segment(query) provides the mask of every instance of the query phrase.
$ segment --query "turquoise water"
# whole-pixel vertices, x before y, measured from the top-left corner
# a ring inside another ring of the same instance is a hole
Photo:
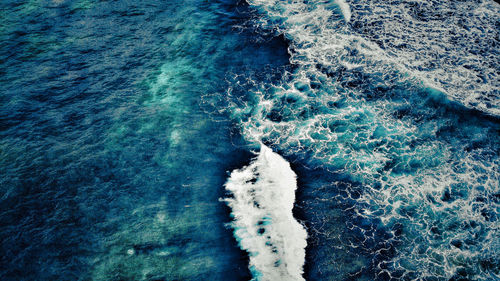
[[[220,201],[227,170],[247,160],[248,153],[232,146],[229,123],[211,121],[199,105],[201,95],[223,91],[227,85],[226,76],[229,72],[259,71],[287,63],[286,45],[282,41],[254,36],[249,28],[235,30],[235,26],[243,23],[252,14],[246,7],[229,1],[122,2],[83,1],[75,2],[30,1],[25,3],[3,1],[2,5],[1,90],[1,222],[2,280],[242,280],[249,279],[246,257],[238,248],[231,231],[223,225],[230,221],[227,208]]]
[[[265,16],[255,20],[255,25],[266,31],[281,34],[288,40],[293,67],[283,73],[280,81],[268,83],[251,76],[233,81],[225,107],[228,113],[237,123],[245,139],[257,146],[259,141],[272,147],[295,165],[300,185],[296,214],[305,224],[309,235],[304,278],[314,280],[493,280],[499,279],[498,254],[499,131],[498,114],[498,42],[495,38],[499,7],[494,2],[420,3],[409,1],[380,2],[352,1],[255,1],[248,2]],[[277,259],[283,254],[278,250]]]
[[[0,280],[500,280],[499,199],[499,54],[498,29],[500,5],[492,1],[286,1],[264,0],[234,1],[35,1],[4,1],[0,3],[0,239]]]

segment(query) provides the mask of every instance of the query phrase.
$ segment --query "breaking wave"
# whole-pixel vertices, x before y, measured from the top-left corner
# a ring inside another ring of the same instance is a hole
[[[493,41],[498,35],[499,8],[494,2],[482,1],[439,2],[435,1],[375,1],[299,1],[249,0],[250,5],[264,15],[254,22],[262,31],[284,36],[288,40],[291,66],[276,83],[264,83],[250,77],[235,77],[225,101],[229,113],[238,123],[243,136],[250,142],[263,141],[306,165],[326,169],[338,179],[330,188],[339,188],[346,182],[359,187],[356,195],[345,192],[344,199],[354,202],[350,210],[359,218],[379,222],[388,235],[383,242],[390,245],[392,254],[384,260],[370,265],[376,275],[371,278],[410,280],[432,278],[439,280],[457,279],[484,280],[499,278],[500,227],[498,220],[500,205],[499,139],[500,125],[498,121],[499,110],[498,43]],[[250,199],[228,199],[234,213],[236,202],[244,201],[253,210],[235,218],[236,232],[244,249],[252,253],[263,253],[265,237],[253,235],[266,220],[265,208],[254,207],[251,202],[267,202],[275,189],[265,192],[257,189],[250,179],[262,177],[260,155],[257,161],[245,169],[234,172],[227,186],[230,190],[242,185],[246,191],[259,191],[248,195]],[[348,247],[352,251],[371,247],[367,241],[376,238],[366,236],[364,240]],[[263,255],[258,259],[251,253],[251,264],[256,267],[257,260],[277,260],[278,255]],[[350,224],[349,229],[368,235],[362,225]],[[272,226],[276,237],[283,232]],[[274,263],[265,263],[258,271]]]
[[[233,197],[224,199],[232,210],[234,234],[238,241],[241,248],[249,253],[250,259],[250,268],[255,280],[305,280],[302,276],[305,257],[305,251],[307,235],[306,231],[302,225],[294,219],[292,212],[295,199],[296,177],[288,162],[265,145],[261,145],[261,150],[256,159],[248,166],[232,172],[225,186]]]

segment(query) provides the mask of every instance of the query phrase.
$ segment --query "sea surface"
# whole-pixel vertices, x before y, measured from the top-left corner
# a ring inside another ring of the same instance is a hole
[[[500,4],[491,0],[429,1],[415,0],[206,0],[149,1],[45,0],[17,1],[0,0],[0,280],[254,280],[259,281],[336,280],[421,280],[429,281],[500,280]]]

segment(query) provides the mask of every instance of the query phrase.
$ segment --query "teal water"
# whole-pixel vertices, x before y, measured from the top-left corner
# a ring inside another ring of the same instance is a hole
[[[0,280],[451,280],[500,280],[499,212],[500,208],[499,135],[499,5],[492,1],[374,1],[352,0],[320,1],[232,0],[144,1],[32,1],[1,1],[0,6]]]
[[[228,72],[261,71],[287,62],[286,46],[282,41],[256,37],[249,28],[234,29],[252,15],[246,6],[228,1],[123,2],[111,1],[2,1],[1,56],[0,140],[1,194],[1,261],[0,280],[248,280],[247,258],[238,248],[231,231],[223,224],[230,221],[227,208],[220,201],[227,170],[246,161],[246,152],[232,146],[229,122],[211,121],[199,105],[201,95],[224,91]]]
[[[227,112],[236,122],[245,139],[256,147],[262,142],[284,156],[295,165],[299,185],[295,215],[305,222],[308,233],[304,278],[311,280],[495,280],[500,279],[498,261],[499,162],[498,83],[499,79],[498,4],[488,1],[463,1],[459,3],[400,1],[256,1],[249,1],[263,16],[253,22],[264,31],[282,35],[289,41],[290,61],[294,66],[285,71],[280,80],[269,83],[252,76],[234,80],[226,104]],[[275,260],[281,260],[287,248],[277,251]],[[273,280],[265,276],[261,280]]]

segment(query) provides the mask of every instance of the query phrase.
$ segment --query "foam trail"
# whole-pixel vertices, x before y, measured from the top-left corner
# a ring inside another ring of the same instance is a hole
[[[318,280],[335,276],[340,280],[349,280],[358,268],[365,268],[358,279],[376,280],[389,273],[394,279],[409,280],[437,279],[442,280],[462,279],[475,280],[491,280],[498,276],[499,232],[499,157],[498,122],[475,112],[480,111],[489,115],[500,116],[498,61],[493,59],[500,49],[487,38],[498,35],[496,24],[500,9],[490,1],[413,1],[349,0],[350,22],[346,25],[338,0],[312,0],[282,1],[278,0],[246,0],[263,16],[254,20],[254,25],[267,32],[284,35],[288,42],[291,68],[283,73],[282,79],[272,83],[236,78],[227,96],[227,112],[239,124],[243,136],[250,142],[261,140],[272,144],[282,152],[313,168],[320,167],[333,175],[331,184],[311,182],[309,192],[311,200],[303,204],[312,211],[310,233],[320,241],[311,252],[311,260],[320,262],[311,266],[310,276]],[[346,209],[346,220],[353,220],[347,231],[336,228],[336,211],[328,211],[320,198],[323,190],[333,193],[340,191],[336,198],[339,208],[344,208],[344,202],[355,207]],[[366,258],[353,259],[348,256],[359,253],[359,257],[367,253]]]
[[[500,6],[490,1],[398,1],[401,5],[395,5],[394,1],[338,0],[281,1],[277,0],[246,0],[249,4],[259,10],[264,17],[255,24],[284,35],[290,40],[292,48],[290,63],[303,66],[303,70],[312,71],[318,64],[331,73],[338,73],[344,70],[361,70],[365,74],[377,76],[387,83],[389,75],[400,83],[420,84],[441,92],[449,99],[472,109],[478,110],[494,116],[500,116],[499,82],[498,44],[493,44],[491,40],[498,37],[497,25]],[[338,21],[340,13],[347,24]],[[333,2],[339,9],[332,9]]]
[[[335,0],[335,2],[340,8],[346,22],[349,22],[351,18],[351,12],[349,4],[344,0]]]
[[[286,160],[262,144],[258,157],[248,166],[232,172],[225,186],[227,190],[233,194],[233,198],[224,199],[232,210],[234,234],[238,240],[240,247],[248,252],[250,257],[249,267],[253,275],[253,280],[305,280],[302,276],[305,257],[305,252],[307,233],[303,226],[293,218],[292,210],[295,199],[295,191],[297,187],[295,174]]]

